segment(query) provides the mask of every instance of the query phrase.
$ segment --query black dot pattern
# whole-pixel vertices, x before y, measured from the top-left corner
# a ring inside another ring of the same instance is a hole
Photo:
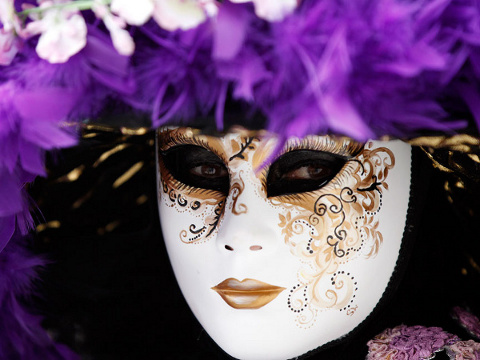
[[[300,284],[296,284],[290,291],[287,301],[287,305],[290,310],[295,313],[299,313],[303,311],[308,305],[308,301],[307,292],[308,286],[304,286],[303,293],[302,301],[304,302],[302,307],[298,309],[295,309],[292,305],[292,295],[296,294],[297,289],[300,289],[302,285]]]

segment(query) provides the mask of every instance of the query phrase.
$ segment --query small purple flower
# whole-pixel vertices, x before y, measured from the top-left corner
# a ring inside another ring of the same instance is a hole
[[[369,351],[367,359],[382,359],[401,360],[405,359],[414,360],[433,359],[435,353],[442,350],[448,345],[452,345],[460,340],[457,336],[448,333],[437,327],[430,327],[416,326],[410,327],[403,325],[391,329],[387,329],[372,340],[368,342]]]
[[[380,359],[396,359],[400,360],[402,355],[397,356],[399,351],[389,346],[391,339],[401,334],[400,330],[403,326],[399,326],[392,329],[389,328],[368,342],[367,345],[369,348],[369,352],[367,356],[367,360]]]
[[[460,325],[467,330],[467,332],[478,339],[480,339],[480,322],[479,318],[463,308],[457,306],[452,309],[452,317],[457,320]]]

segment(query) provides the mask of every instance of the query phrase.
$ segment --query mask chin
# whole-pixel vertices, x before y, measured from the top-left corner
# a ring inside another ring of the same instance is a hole
[[[207,147],[224,161],[229,173],[230,188],[226,194],[188,189],[174,180],[160,157],[159,162],[159,212],[168,252],[180,288],[194,314],[210,336],[229,355],[244,359],[288,359],[330,347],[354,335],[388,298],[400,276],[412,231],[415,185],[411,180],[415,161],[410,146],[400,142],[369,142],[321,189],[303,194],[268,197],[265,185],[268,172],[257,172],[254,165],[269,156],[275,145],[259,141],[247,143],[250,139],[234,133],[220,138],[206,139]],[[294,170],[293,174],[304,174],[303,170]],[[234,152],[246,149],[240,157]]]

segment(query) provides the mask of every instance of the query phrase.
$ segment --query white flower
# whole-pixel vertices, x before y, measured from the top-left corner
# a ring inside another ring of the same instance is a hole
[[[155,21],[163,28],[170,31],[180,29],[185,30],[193,28],[205,21],[207,16],[205,9],[210,1],[204,1],[200,2],[195,0],[155,0],[155,8],[153,14]]]
[[[218,13],[218,9],[219,3],[215,0],[197,0],[199,4],[204,10],[208,17],[213,17],[217,15]]]
[[[14,32],[12,31],[21,32],[21,22],[17,15],[15,11],[14,4],[14,0],[0,0],[0,23],[2,23],[4,32]]]
[[[170,31],[181,29],[185,30],[196,27],[201,23],[205,21],[207,17],[214,17],[218,12],[218,3],[214,0],[116,0],[112,0],[110,8],[113,13],[131,25],[141,26],[145,23],[153,16],[156,22],[163,28]]]
[[[154,10],[154,0],[112,0],[110,7],[112,11],[117,15],[123,19],[129,24],[138,26],[142,25],[148,21],[152,15]]]
[[[105,25],[109,31],[113,44],[115,48],[119,54],[127,56],[132,55],[135,49],[135,45],[133,40],[128,31],[123,28],[124,26],[120,20],[121,19],[108,14],[103,19]]]
[[[231,2],[238,3],[253,2],[255,8],[255,12],[257,16],[263,19],[270,21],[279,21],[294,11],[298,4],[300,0],[231,0]]]
[[[13,0],[0,0],[0,22],[1,22],[3,26],[3,30],[6,32],[10,32],[13,28],[12,20],[14,16],[14,13]]]
[[[68,61],[69,58],[79,52],[86,44],[87,28],[83,16],[76,10],[57,8],[50,8],[54,3],[50,1],[45,1],[39,6],[45,9],[37,19],[29,23],[26,28],[26,32],[30,35],[41,34],[36,49],[37,54],[42,58],[52,63],[62,63]]]
[[[21,28],[21,22],[15,12],[13,0],[0,0],[0,22],[2,25],[2,29],[0,29],[0,65],[9,65],[12,61],[17,53],[21,45],[21,42],[17,35],[23,35],[23,31]]]
[[[100,1],[96,1],[92,9],[98,18],[102,19],[107,29],[109,30],[113,45],[119,54],[127,56],[132,55],[135,49],[135,45],[133,39],[125,28],[127,24],[126,24],[125,20],[120,17],[116,16],[112,14],[107,6],[103,5]]]

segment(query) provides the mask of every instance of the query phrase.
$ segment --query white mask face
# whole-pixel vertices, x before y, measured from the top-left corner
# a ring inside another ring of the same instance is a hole
[[[406,218],[410,188],[411,148],[404,143],[370,141],[363,145],[346,138],[313,136],[302,139],[289,139],[281,151],[272,158],[276,150],[277,138],[265,132],[232,131],[223,137],[205,136],[189,128],[160,131],[158,136],[159,166],[159,206],[161,222],[169,256],[180,287],[192,311],[208,333],[220,347],[232,356],[243,359],[285,359],[298,356],[349,333],[371,313],[381,298],[394,271],[400,249]]]

